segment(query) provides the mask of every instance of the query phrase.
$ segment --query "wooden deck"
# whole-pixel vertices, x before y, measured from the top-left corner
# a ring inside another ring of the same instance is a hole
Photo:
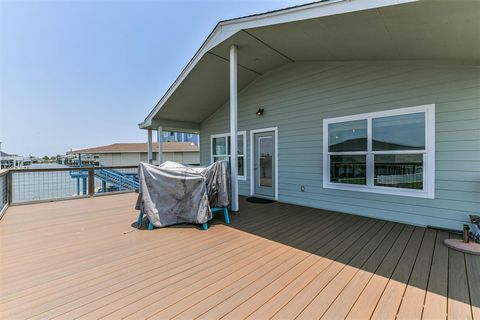
[[[209,231],[203,231],[197,226],[186,225],[154,230],[139,230],[134,226],[137,214],[133,209],[135,194],[119,195],[13,207],[9,208],[0,223],[1,258],[0,283],[0,319],[84,318],[137,319],[151,318],[160,319],[244,319],[311,319],[315,318],[336,319],[392,319],[396,317],[402,319],[480,319],[480,257],[467,255],[447,249],[441,242],[450,234],[406,225],[284,204],[253,204],[242,201],[240,215],[232,217],[231,227],[224,225],[220,217],[214,220]]]

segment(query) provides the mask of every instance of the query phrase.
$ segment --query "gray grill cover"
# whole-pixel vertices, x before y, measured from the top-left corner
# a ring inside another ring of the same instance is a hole
[[[196,167],[189,167],[173,162],[166,162],[159,166],[155,166],[141,162],[138,174],[140,185],[136,208],[146,214],[150,222],[157,227],[162,227],[182,223],[189,223],[202,224],[213,218],[210,207],[227,207],[229,203],[229,186],[228,163],[224,161],[218,161],[206,168]]]

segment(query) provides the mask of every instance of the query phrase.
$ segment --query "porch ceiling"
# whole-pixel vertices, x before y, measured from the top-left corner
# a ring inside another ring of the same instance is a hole
[[[161,125],[163,121],[182,121],[192,123],[191,129],[203,121],[229,99],[229,81],[228,56],[229,46],[235,43],[238,47],[238,90],[240,91],[262,74],[286,64],[303,61],[382,60],[447,60],[478,64],[480,60],[480,2],[473,0],[456,1],[440,0],[425,0],[354,11],[339,12],[332,9],[336,6],[355,6],[366,1],[334,1],[323,4],[327,13],[313,18],[293,20],[281,23],[276,22],[261,23],[262,15],[251,24],[234,20],[219,24],[224,35],[215,41],[217,27],[186,69],[140,127],[153,127]],[[397,3],[406,1],[393,1]],[[208,46],[210,40],[213,44]]]

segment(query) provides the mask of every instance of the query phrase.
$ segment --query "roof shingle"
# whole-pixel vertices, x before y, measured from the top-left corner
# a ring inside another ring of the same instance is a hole
[[[126,153],[143,152],[147,152],[147,143],[115,143],[110,145],[81,149],[73,150],[67,153],[70,154],[76,154],[83,153],[87,154],[100,153]],[[163,142],[163,152],[199,152],[199,147],[194,144],[190,142]],[[158,143],[153,143],[153,152],[158,152]]]

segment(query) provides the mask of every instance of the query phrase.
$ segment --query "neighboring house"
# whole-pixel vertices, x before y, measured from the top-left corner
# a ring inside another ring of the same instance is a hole
[[[73,150],[67,153],[69,155],[76,155],[78,160],[78,155],[81,155],[83,161],[84,157],[88,159],[94,159],[101,166],[121,166],[138,165],[138,162],[147,162],[147,143],[116,143],[110,145],[90,148]],[[165,142],[163,145],[163,160],[166,161],[168,160],[190,165],[198,165],[200,162],[199,147],[190,142]],[[158,164],[157,158],[158,148],[158,144],[155,142],[154,147],[155,153],[153,154],[154,164]]]
[[[197,134],[168,131],[164,131],[162,135],[162,141],[165,142],[190,142],[198,146],[199,144],[199,135]]]
[[[2,151],[0,151],[0,169],[5,168],[20,168],[25,166],[30,165],[30,161],[25,159],[21,156],[14,154],[9,154]]]
[[[238,210],[237,194],[275,199],[283,202],[420,225],[461,229],[470,214],[479,214],[480,204],[480,1],[419,1],[399,0],[369,1],[353,0],[319,2],[220,22],[163,97],[139,126],[149,131],[158,130],[200,133],[201,164],[206,165],[218,159],[232,159],[232,210]]]
[[[65,165],[74,166],[78,165],[79,159],[78,161],[79,155],[79,154],[68,152],[67,155],[59,159],[57,159],[57,163]],[[100,165],[99,160],[99,156],[96,154],[82,154],[81,157],[81,164],[83,165],[96,166]]]

